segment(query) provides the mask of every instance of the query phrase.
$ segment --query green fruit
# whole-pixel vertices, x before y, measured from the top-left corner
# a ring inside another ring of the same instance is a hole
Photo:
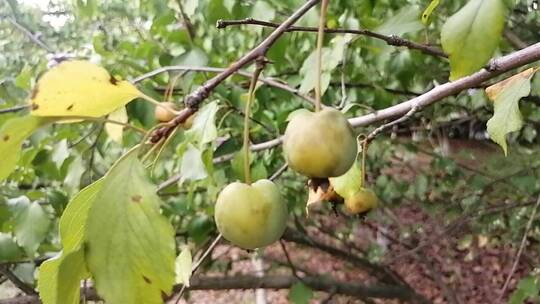
[[[250,185],[238,182],[231,183],[224,188],[219,195],[215,207],[215,219],[218,229],[224,237],[226,239],[235,245],[247,249],[253,249],[269,245],[278,240],[282,235],[286,227],[288,213],[286,204],[283,200],[276,185],[272,182],[268,180],[260,180]]]
[[[366,188],[362,188],[352,196],[345,198],[345,207],[346,211],[352,214],[357,214],[365,212],[370,210],[374,208],[378,205],[378,199],[375,193],[370,189]]]
[[[355,136],[351,126],[344,115],[338,110],[331,108],[325,108],[318,112],[301,111],[293,117],[286,128],[283,147],[288,164],[294,170],[304,175],[311,177],[318,177],[322,178],[339,176],[345,173],[352,165],[355,160],[357,153],[357,144]]]

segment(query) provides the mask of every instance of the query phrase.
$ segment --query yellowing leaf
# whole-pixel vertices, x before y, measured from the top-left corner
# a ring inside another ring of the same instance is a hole
[[[482,68],[489,60],[498,46],[503,29],[508,9],[503,0],[470,0],[465,6],[447,20],[441,31],[441,41],[444,51],[449,54],[451,71],[450,78],[452,81],[471,74]]]
[[[431,2],[422,14],[421,20],[424,25],[429,25],[431,20],[430,21],[430,17],[432,13],[438,6],[440,2],[439,0],[432,0]]]
[[[15,168],[20,156],[22,144],[27,137],[31,135],[34,131],[52,121],[53,120],[30,116],[24,116],[11,119],[3,124],[0,129],[0,181],[6,178]]]
[[[186,246],[181,252],[178,256],[176,260],[176,283],[182,283],[187,287],[191,286],[189,281],[192,273],[192,258],[191,253],[189,247]]]
[[[102,184],[102,180],[99,180],[79,192],[68,205],[60,220],[60,236],[63,249],[61,253],[57,256],[44,262],[39,268],[38,289],[41,300],[45,304],[55,304],[59,303],[68,304],[78,304],[80,300],[80,280],[90,277],[85,264],[84,248],[81,246],[84,239],[84,232],[89,209],[98,192],[100,191]]]
[[[31,100],[32,108],[31,114],[37,116],[83,116],[98,117],[103,116],[123,106],[135,98],[142,95],[135,86],[126,81],[119,81],[112,76],[103,68],[86,61],[75,60],[62,62],[45,73],[39,80],[33,92]]]
[[[162,295],[170,293],[175,279],[175,240],[173,227],[160,212],[161,199],[155,194],[156,186],[150,183],[143,166],[137,157],[138,150],[134,149],[119,160],[111,169],[103,179],[103,185],[93,202],[88,215],[85,233],[85,256],[88,268],[93,277],[98,294],[108,303],[135,304],[163,304]]]
[[[531,79],[535,72],[534,68],[530,68],[501,82],[491,86],[486,89],[486,93],[490,99],[494,101],[494,114],[492,118],[487,121],[487,130],[492,140],[501,146],[506,156],[507,154],[506,135],[511,132],[517,131],[521,129],[523,123],[521,114],[518,103],[521,98],[529,95],[531,88]]]
[[[503,91],[517,81],[526,79],[530,80],[536,71],[534,68],[530,68],[520,73],[506,79],[490,86],[485,89],[486,95],[491,101],[495,101]]]
[[[123,131],[124,126],[119,124],[111,123],[105,123],[105,129],[107,133],[111,139],[121,144],[122,143]],[[109,113],[108,119],[124,123],[128,123],[128,117],[126,109],[124,106],[122,106],[110,114]]]

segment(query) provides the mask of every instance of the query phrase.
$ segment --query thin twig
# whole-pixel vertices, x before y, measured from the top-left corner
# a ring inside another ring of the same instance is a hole
[[[285,243],[281,238],[279,241],[279,242],[284,253],[286,257],[288,263],[292,271],[293,275],[301,281],[303,280],[301,276],[298,273],[287,250]]]
[[[322,91],[321,84],[322,86],[322,49],[324,37],[324,33],[326,18],[328,4],[328,0],[322,0],[320,16],[319,21],[319,25],[317,39],[317,47],[316,51],[317,57],[317,76],[315,86],[315,94],[316,98],[315,111],[320,111],[322,103],[321,99]]]
[[[30,107],[30,105],[19,105],[21,106],[16,106],[11,108],[1,109],[0,110],[0,114],[13,113],[21,111]]]
[[[376,136],[388,129],[407,120],[413,116],[413,115],[421,108],[415,105],[403,116],[386,124],[380,126],[374,130],[366,137],[365,142],[368,143],[372,141]]]
[[[325,28],[324,33],[334,34],[338,33],[345,34],[352,34],[365,36],[385,41],[388,45],[397,46],[403,46],[412,49],[421,51],[426,54],[441,57],[449,57],[442,50],[426,45],[421,44],[393,35],[386,35],[363,29],[331,29]],[[256,25],[268,27],[276,27],[280,24],[258,20],[251,18],[240,20],[217,20],[217,28],[225,28],[232,25]],[[318,32],[318,28],[314,27],[302,27],[292,26],[285,31],[290,32]]]
[[[34,34],[29,30],[19,23],[14,19],[8,17],[8,21],[13,24],[16,28],[22,32],[33,42],[38,45],[42,48],[46,50],[47,52],[52,53],[55,51],[37,37],[38,36]]]
[[[214,240],[199,259],[192,267],[192,269],[191,273],[194,274],[196,271],[204,261],[208,255],[212,252],[216,245],[218,244],[222,237],[222,236],[221,232]],[[186,289],[186,285],[184,283],[178,293],[176,303],[180,303],[179,302],[182,297],[183,293]]]
[[[283,174],[288,168],[288,164],[287,163],[282,166],[273,174],[269,178],[269,180],[273,181]]]
[[[10,281],[18,288],[26,294],[29,295],[35,295],[37,294],[35,290],[30,286],[17,277],[14,273],[10,270],[8,265],[0,265],[0,273],[4,276]]]
[[[536,216],[537,211],[540,204],[540,194],[535,205],[532,213],[525,229],[521,243],[518,251],[513,263],[510,273],[509,273],[505,282],[501,290],[498,303],[500,302],[504,296],[506,292],[510,282],[516,270],[524,250],[526,246],[527,240],[527,236],[532,226],[532,224]]]
[[[228,69],[226,68],[209,67],[205,67],[183,66],[178,65],[176,66],[170,66],[162,67],[142,75],[132,80],[132,83],[137,83],[165,72],[176,71],[208,72],[209,73],[222,73]],[[267,85],[286,91],[295,95],[313,104],[315,103],[315,100],[309,96],[299,93],[298,89],[293,88],[287,85],[284,81],[276,79],[271,78],[259,77],[259,81]],[[248,78],[253,78],[253,73],[241,70],[238,70],[233,73]]]

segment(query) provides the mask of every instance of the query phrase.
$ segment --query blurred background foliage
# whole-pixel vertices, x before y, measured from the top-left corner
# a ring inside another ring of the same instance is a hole
[[[459,243],[466,248],[480,235],[494,246],[517,246],[540,191],[539,173],[540,79],[538,74],[533,81],[532,94],[520,103],[525,122],[524,129],[510,137],[510,153],[508,157],[486,137],[485,124],[494,111],[481,88],[463,92],[425,110],[406,123],[377,138],[367,152],[368,181],[383,202],[383,207],[370,213],[367,220],[391,227],[404,216],[403,206],[413,206],[443,227],[457,223]],[[103,65],[113,74],[128,80],[164,66],[226,67],[261,41],[272,29],[255,26],[231,26],[221,30],[214,27],[218,19],[254,18],[279,23],[305,1],[299,0],[224,0],[130,1],[108,0],[41,1],[0,1],[0,110],[25,104],[36,80],[54,58],[65,57],[84,58]],[[59,250],[57,222],[71,196],[104,174],[117,158],[141,139],[139,134],[126,130],[120,142],[113,140],[100,122],[50,126],[34,134],[25,145],[17,169],[6,182],[0,183],[0,263],[16,263],[15,272],[25,281],[33,285],[35,264],[27,262],[49,256]],[[182,171],[182,181],[162,191],[163,211],[174,223],[181,242],[188,241],[197,249],[216,233],[213,221],[213,205],[218,192],[227,183],[240,178],[241,166],[235,159],[223,162],[216,159],[236,152],[241,148],[242,115],[249,79],[235,75],[216,89],[198,114],[198,119],[207,122],[192,131],[180,131],[164,151],[152,172],[152,177],[157,184]],[[399,103],[447,81],[450,69],[446,60],[409,49],[389,46],[381,41],[361,36],[328,34],[324,43],[331,56],[323,70],[328,80],[324,103],[341,107],[350,118]],[[463,0],[444,1],[433,13],[427,26],[421,23],[419,16],[429,1],[410,0],[331,1],[327,25],[331,28],[365,28],[389,35],[397,35],[426,44],[439,45],[440,29],[445,20],[464,4]],[[316,64],[308,58],[314,49],[316,34],[295,32],[283,35],[267,54],[271,62],[262,73],[305,91],[313,86]],[[256,93],[251,134],[253,143],[265,142],[283,133],[290,112],[310,104],[290,93],[270,86],[260,86]],[[164,90],[177,78],[171,100],[180,104],[185,96],[213,74],[202,72],[167,72],[142,81],[138,88],[157,99],[164,100]],[[306,218],[304,209],[307,196],[304,177],[287,170],[277,181],[292,211],[291,225],[304,230],[317,224],[317,217]],[[532,1],[517,1],[505,27],[528,44],[540,41],[540,13],[531,9]],[[258,178],[267,178],[284,164],[281,147],[253,153],[252,173]],[[136,100],[127,107],[130,123],[148,129],[155,125],[152,105]],[[405,219],[395,234],[405,240],[420,240],[431,234],[423,221],[411,223]],[[537,268],[521,284],[514,297],[524,298],[538,292]],[[340,238],[349,239],[364,219],[353,217],[341,217]],[[393,256],[393,252],[373,241],[365,254],[374,262]],[[537,217],[530,233],[530,251],[540,252],[540,221]],[[318,26],[317,10],[312,10],[298,24],[304,26]],[[515,45],[503,38],[498,54],[513,52]],[[333,218],[332,207],[328,203],[316,212]],[[19,113],[0,114],[0,125]],[[31,32],[43,45],[32,42],[22,28]],[[357,131],[366,134],[372,126]]]

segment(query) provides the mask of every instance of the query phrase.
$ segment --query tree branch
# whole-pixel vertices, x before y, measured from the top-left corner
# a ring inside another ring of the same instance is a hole
[[[374,285],[364,285],[337,281],[327,277],[311,276],[307,276],[303,278],[304,284],[317,291],[330,292],[362,299],[366,298],[399,299],[405,301],[416,301],[416,295],[410,290],[404,287],[380,284]],[[271,289],[288,289],[300,280],[292,276],[274,275],[262,277],[243,275],[234,277],[220,276],[195,276],[191,278],[189,290],[213,290],[254,289],[258,288]],[[38,296],[22,296],[13,298],[0,300],[0,304],[36,304],[41,303]],[[100,299],[93,288],[88,288],[83,290],[86,300],[96,301]],[[181,285],[175,285],[174,291],[178,291],[182,288]]]
[[[218,73],[222,73],[227,70],[226,68],[208,67],[202,67],[182,66],[176,65],[178,66],[169,66],[163,67],[142,75],[132,80],[132,83],[137,83],[149,78],[153,77],[159,74],[172,71],[186,71],[201,72]],[[314,99],[309,96],[302,94],[296,89],[289,86],[285,83],[279,80],[271,78],[259,77],[258,81],[270,86],[289,92],[313,104],[315,103]],[[234,73],[244,77],[251,78],[253,77],[253,73],[241,70],[236,70]]]
[[[211,91],[230,76],[257,59],[265,56],[267,51],[284,32],[294,23],[299,19],[310,9],[317,4],[320,0],[309,0],[289,17],[264,40],[260,44],[238,60],[230,65],[227,69],[207,81],[200,87],[186,97],[185,102],[186,108],[176,118],[171,121],[169,126],[163,127],[155,131],[151,139],[152,143],[157,143],[163,137],[167,137],[178,125],[182,123],[197,110],[198,105],[209,96]]]
[[[9,269],[9,265],[0,265],[0,273],[4,276],[10,281],[18,288],[26,294],[29,295],[35,295],[37,294],[35,290],[29,285],[24,282],[20,279]]]
[[[448,82],[436,87],[429,91],[416,97],[393,106],[361,116],[349,119],[349,121],[353,127],[362,127],[397,116],[405,115],[412,109],[416,107],[418,111],[445,98],[459,93],[464,90],[476,87],[486,81],[511,70],[534,62],[540,60],[540,42],[526,48],[500,58],[492,60],[487,67],[469,76],[467,76],[453,82]],[[251,145],[251,151],[259,151],[272,148],[282,143],[282,136],[262,143]],[[228,159],[232,156],[221,156]]]
[[[365,36],[385,41],[388,45],[397,46],[403,46],[411,49],[418,50],[429,55],[441,57],[449,57],[442,50],[426,45],[421,44],[393,35],[386,35],[363,29],[331,29],[325,28],[324,33],[345,33]],[[217,20],[217,28],[222,29],[232,25],[255,25],[267,27],[277,28],[280,24],[249,18],[241,20]],[[287,28],[286,32],[317,32],[319,28],[313,27],[298,27],[295,26]]]
[[[15,20],[16,19],[8,18],[8,21],[13,24],[16,28],[22,32],[33,42],[38,45],[42,48],[46,50],[47,52],[51,53],[55,52],[49,46],[39,39],[36,35],[31,32],[26,28]]]

